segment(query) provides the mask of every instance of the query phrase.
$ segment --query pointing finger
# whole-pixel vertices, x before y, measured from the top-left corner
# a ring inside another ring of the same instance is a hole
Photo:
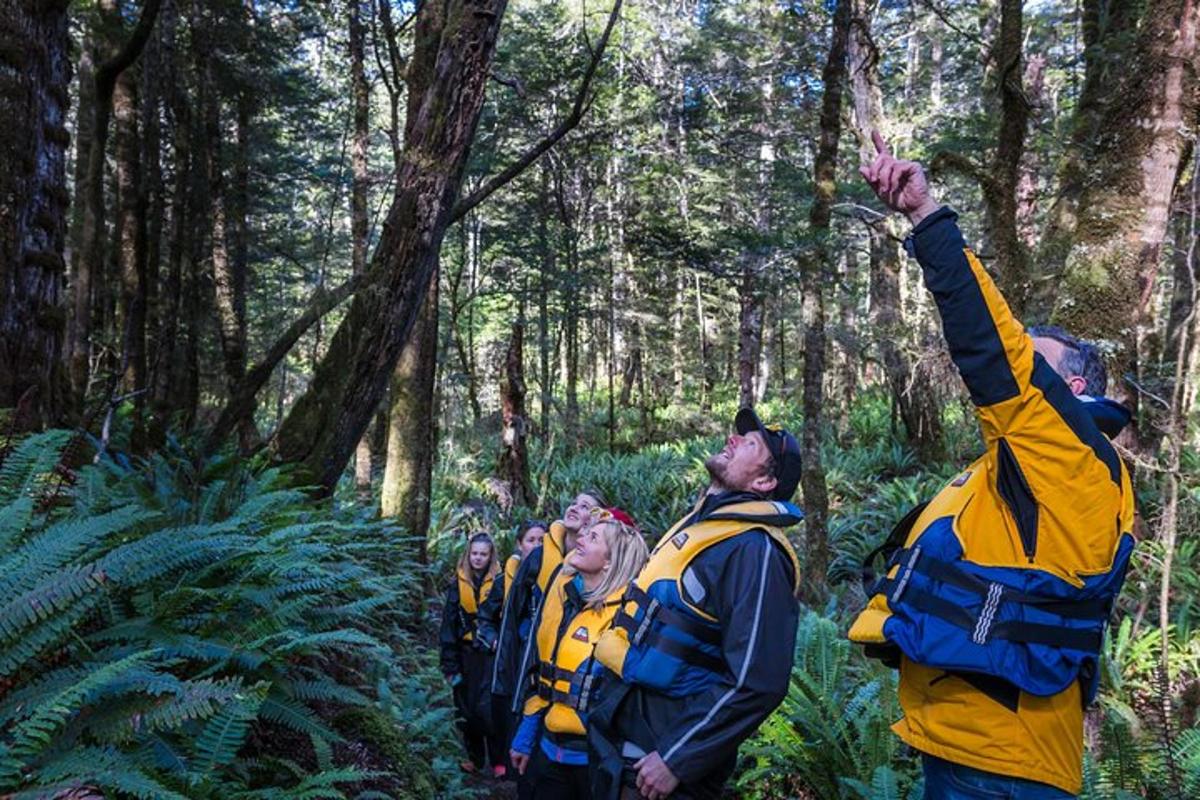
[[[891,155],[889,147],[878,130],[873,129],[871,133],[873,143],[877,151],[881,155]]]

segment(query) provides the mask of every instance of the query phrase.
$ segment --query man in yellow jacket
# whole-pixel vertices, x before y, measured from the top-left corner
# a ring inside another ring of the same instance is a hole
[[[901,523],[889,538],[887,571],[867,590],[872,599],[850,629],[850,638],[900,669],[899,696],[904,715],[893,730],[923,755],[927,798],[1064,798],[1080,792],[1084,706],[1094,698],[1103,630],[1121,585],[1133,544],[1134,500],[1128,472],[1109,440],[1130,420],[1125,408],[1103,397],[1107,375],[1096,349],[1056,328],[1024,329],[963,239],[954,212],[933,202],[920,164],[895,159],[876,133],[877,159],[861,171],[873,190],[891,209],[906,214],[915,227],[905,245],[921,264],[925,283],[937,303],[950,352],[975,404],[986,447],[983,455]]]

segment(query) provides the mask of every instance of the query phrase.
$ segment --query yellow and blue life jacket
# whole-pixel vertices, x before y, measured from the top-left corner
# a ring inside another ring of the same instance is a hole
[[[754,500],[721,506],[708,515],[689,514],[664,535],[651,554],[650,559],[626,591],[620,612],[596,649],[596,658],[626,682],[641,685],[674,697],[693,695],[716,682],[728,669],[721,651],[721,622],[689,601],[685,589],[689,566],[695,558],[711,546],[752,530],[765,531],[790,559],[797,586],[800,573],[798,560],[783,531],[804,518],[799,508],[785,501]]]
[[[1135,540],[1129,533],[1122,533],[1110,566],[1100,573],[1080,577],[1081,586],[1029,565],[1006,566],[975,563],[965,554],[963,542],[955,531],[955,517],[930,514],[928,502],[913,509],[863,565],[866,593],[886,603],[886,618],[881,620],[883,638],[908,658],[927,667],[951,672],[987,675],[1002,679],[1030,694],[1043,697],[1058,695],[1078,679],[1082,684],[1084,704],[1093,701],[1099,684],[1098,660],[1105,628],[1122,585]],[[987,470],[976,463],[950,486],[967,498],[983,487],[968,487],[968,483],[986,481]],[[868,653],[891,661],[894,654],[863,637],[866,625],[860,625],[850,636],[869,643]],[[870,565],[879,554],[887,557],[885,575],[873,580]]]
[[[463,641],[472,641],[475,635],[477,618],[480,599],[487,596],[491,589],[494,581],[495,573],[489,572],[478,587],[471,579],[470,575],[465,571],[459,568],[457,575],[460,619],[462,623]]]
[[[550,733],[579,736],[586,733],[581,713],[586,713],[595,675],[592,669],[593,651],[603,632],[610,627],[620,605],[623,588],[613,593],[599,610],[584,607],[575,576],[561,574],[547,593],[536,637],[539,660],[535,691],[526,702],[525,714],[533,714],[547,708],[544,724]],[[568,619],[564,618],[568,605],[577,611]]]

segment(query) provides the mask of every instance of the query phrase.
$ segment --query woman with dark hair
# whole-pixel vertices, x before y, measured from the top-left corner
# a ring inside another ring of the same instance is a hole
[[[479,644],[476,622],[481,601],[491,591],[500,571],[494,542],[489,534],[481,532],[471,535],[458,562],[455,578],[446,591],[440,635],[441,669],[453,691],[458,723],[470,759],[461,765],[466,772],[487,765],[500,777],[505,773],[505,744],[494,735],[491,710],[490,684],[492,657],[489,649]]]
[[[539,520],[525,520],[518,529],[514,550],[505,563],[503,573],[493,584],[491,590],[483,604],[483,608],[502,608],[501,627],[505,618],[513,614],[518,621],[516,629],[517,645],[522,646],[528,637],[531,624],[526,608],[517,608],[510,602],[515,578],[522,560],[541,545],[547,530],[547,524]],[[491,697],[492,716],[497,739],[502,745],[506,756],[512,733],[520,713],[512,711],[513,695],[496,692],[493,687]],[[494,655],[497,643],[493,640],[483,643]],[[491,678],[493,681],[499,661],[494,658]],[[522,601],[527,607],[529,598],[528,594],[521,594]]]

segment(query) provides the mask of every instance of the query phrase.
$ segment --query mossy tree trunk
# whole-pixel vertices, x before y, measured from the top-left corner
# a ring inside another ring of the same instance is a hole
[[[513,325],[510,343],[505,355],[500,387],[502,421],[501,438],[502,447],[498,465],[500,478],[508,487],[514,509],[520,507],[531,508],[535,503],[535,496],[529,480],[528,419],[526,407],[526,382],[524,377],[523,354],[524,323],[519,321]]]
[[[391,405],[388,416],[387,452],[381,492],[381,513],[384,518],[396,518],[414,541],[424,542],[429,523],[435,446],[437,439],[435,404],[435,383],[438,343],[438,281],[435,273],[419,319],[398,363],[391,385]],[[423,561],[425,549],[414,546],[414,554]]]
[[[820,118],[818,146],[813,168],[814,192],[809,218],[811,243],[801,258],[800,268],[803,295],[805,363],[803,381],[803,402],[804,418],[801,446],[803,461],[801,485],[806,513],[807,558],[804,585],[806,594],[811,600],[823,595],[828,557],[828,497],[825,473],[820,450],[825,426],[824,409],[824,380],[827,339],[825,329],[825,287],[832,283],[833,250],[829,245],[831,212],[836,193],[836,171],[846,73],[846,50],[851,18],[851,0],[838,0],[833,19],[831,43],[822,75],[823,94]]]
[[[414,49],[406,78],[408,97],[403,156],[397,168],[396,191],[368,272],[371,285],[359,292],[318,367],[308,389],[286,417],[271,444],[276,460],[298,465],[298,480],[332,491],[382,399],[396,365],[416,323],[438,261],[438,254],[460,189],[465,162],[475,131],[506,0],[421,4],[415,22]]]
[[[1149,0],[1138,35],[1136,56],[1120,89],[1121,103],[1110,108],[1087,181],[1080,197],[1078,218],[1059,285],[1052,319],[1073,332],[1107,343],[1123,375],[1134,362],[1138,326],[1147,309],[1167,227],[1179,164],[1197,114],[1197,29],[1200,22],[1199,0]]]

